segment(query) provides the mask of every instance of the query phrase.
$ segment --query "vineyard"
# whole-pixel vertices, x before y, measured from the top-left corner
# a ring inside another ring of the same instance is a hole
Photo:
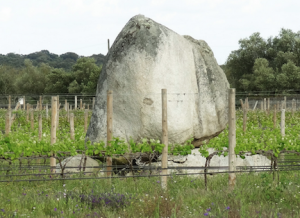
[[[38,110],[13,110],[11,114],[12,119],[9,132],[7,132],[7,109],[0,109],[0,152],[1,170],[0,174],[2,183],[0,187],[6,195],[0,194],[0,209],[3,208],[0,216],[10,217],[14,214],[21,214],[17,208],[22,208],[26,211],[21,213],[37,218],[43,214],[47,217],[55,216],[80,217],[86,216],[101,217],[118,217],[117,214],[122,214],[122,217],[151,217],[155,214],[165,217],[177,214],[178,217],[200,217],[204,216],[217,217],[242,217],[253,211],[253,217],[268,217],[272,214],[276,217],[298,217],[300,204],[298,171],[300,167],[296,159],[292,159],[288,165],[278,165],[285,154],[292,158],[297,158],[300,153],[300,140],[299,136],[300,128],[300,112],[293,107],[285,110],[278,110],[277,106],[266,108],[251,110],[246,103],[236,111],[236,145],[234,149],[235,155],[244,158],[249,155],[261,154],[268,157],[271,161],[271,166],[263,170],[271,170],[273,174],[263,172],[257,176],[246,174],[238,174],[237,186],[233,192],[225,192],[229,180],[223,174],[215,175],[207,180],[207,172],[210,160],[215,156],[219,155],[227,156],[229,152],[229,131],[228,127],[216,137],[207,141],[199,149],[200,154],[207,159],[203,171],[205,182],[201,177],[194,179],[177,175],[169,175],[168,186],[168,193],[160,187],[160,175],[149,173],[139,177],[139,169],[132,165],[137,154],[143,154],[150,162],[155,161],[162,153],[164,145],[159,139],[142,139],[139,143],[131,140],[127,143],[124,139],[115,138],[110,142],[110,146],[105,146],[105,142],[101,142],[92,144],[85,141],[85,134],[92,112],[84,108],[72,110],[66,107],[60,109],[55,144],[51,143],[51,114],[48,109]],[[105,169],[105,162],[108,157],[122,157],[134,176],[126,178],[119,175],[112,175],[113,180],[98,180],[102,177],[107,178],[104,174],[98,174],[90,175],[87,181],[83,171],[70,178],[63,174],[53,174],[50,167],[50,157],[54,157],[60,165],[66,157],[83,154],[94,158],[103,166],[97,171]],[[191,138],[185,145],[169,144],[168,149],[168,155],[189,155],[194,148]],[[191,193],[193,189],[202,194],[203,198],[199,198]],[[264,201],[265,208],[255,208],[261,203],[256,200]],[[223,202],[218,199],[226,193],[228,199]],[[16,191],[9,193],[9,187],[16,187]],[[214,148],[216,152],[208,153],[207,148]],[[38,208],[39,201],[45,201],[42,207]],[[147,202],[147,209],[142,206],[141,202]],[[278,204],[285,205],[283,210],[279,209]],[[247,193],[249,199],[245,200],[243,193]],[[243,207],[242,201],[251,203]],[[246,185],[252,187],[238,189]],[[27,202],[21,202],[27,198],[31,199]],[[209,192],[214,193],[215,197],[211,197]],[[35,181],[42,181],[42,183],[31,183]],[[72,137],[72,128],[74,124],[74,132]],[[275,180],[274,171],[278,176]],[[148,193],[151,188],[154,193]],[[134,202],[136,208],[130,205]],[[185,192],[189,193],[190,189],[190,198]],[[161,209],[157,211],[158,204]],[[135,210],[139,211],[136,215]]]

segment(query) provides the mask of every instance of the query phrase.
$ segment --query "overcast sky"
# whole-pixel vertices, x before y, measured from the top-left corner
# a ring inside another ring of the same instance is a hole
[[[224,64],[231,51],[239,48],[238,39],[249,37],[253,32],[260,32],[264,38],[278,35],[281,28],[291,29],[295,32],[300,31],[300,0],[294,0],[0,0],[0,54],[6,54],[11,52],[21,54],[27,54],[42,50],[48,50],[53,53],[60,54],[67,52],[74,52],[80,55],[87,56],[100,53],[107,55],[107,39],[109,38],[112,44],[118,34],[132,16],[142,14],[164,25],[182,35],[189,35],[196,39],[201,39],[206,41],[212,49],[219,64]]]

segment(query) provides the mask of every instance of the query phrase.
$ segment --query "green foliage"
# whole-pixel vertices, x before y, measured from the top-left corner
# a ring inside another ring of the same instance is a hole
[[[233,87],[240,91],[245,91],[249,92],[254,91],[269,91],[294,90],[298,90],[300,86],[300,69],[299,71],[300,63],[300,32],[296,33],[288,29],[281,29],[279,35],[273,38],[271,37],[266,40],[261,37],[259,33],[254,33],[248,38],[239,40],[240,47],[238,50],[232,51],[227,60],[226,64],[223,68],[232,88]]]

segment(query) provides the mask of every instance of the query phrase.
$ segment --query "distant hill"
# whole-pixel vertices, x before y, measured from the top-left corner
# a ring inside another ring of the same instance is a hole
[[[0,65],[6,65],[11,66],[16,68],[20,68],[24,66],[24,60],[29,58],[32,62],[34,66],[38,66],[41,63],[45,63],[52,67],[57,68],[62,68],[67,71],[71,71],[72,67],[76,62],[78,58],[84,57],[86,56],[80,56],[75,53],[71,52],[69,52],[59,55],[52,53],[51,53],[47,50],[41,50],[41,51],[28,54],[29,55],[21,55],[19,54],[9,53],[5,55],[0,54]],[[100,54],[94,54],[91,56],[87,56],[95,59],[97,65],[99,66],[103,64],[105,57],[104,55]]]

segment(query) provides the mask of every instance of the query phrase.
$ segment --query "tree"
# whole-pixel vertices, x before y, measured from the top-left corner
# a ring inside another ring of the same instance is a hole
[[[73,81],[71,86],[69,86],[69,89],[73,94],[76,90],[77,94],[79,92],[85,94],[95,94],[97,86],[98,78],[99,78],[102,67],[101,66],[99,67],[95,64],[95,60],[91,58],[80,58],[73,67],[72,70],[74,74],[75,80]]]

